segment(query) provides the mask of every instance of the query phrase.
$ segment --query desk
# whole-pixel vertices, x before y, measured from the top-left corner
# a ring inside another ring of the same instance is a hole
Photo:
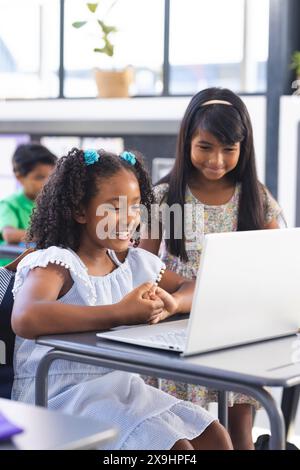
[[[72,416],[55,411],[51,411],[22,403],[4,399],[0,399],[0,411],[15,424],[24,429],[24,432],[14,436],[11,441],[0,441],[0,450],[67,450],[96,448],[105,442],[109,441],[116,437],[116,430],[106,425],[100,425],[94,420],[88,418]]]
[[[22,254],[26,249],[26,247],[24,246],[9,244],[3,244],[1,245],[0,246],[0,258],[6,258],[8,259],[15,258]]]
[[[36,404],[47,406],[48,384],[47,380],[49,367],[54,360],[61,359],[85,363],[147,375],[177,380],[182,382],[198,384],[223,391],[232,391],[246,394],[258,400],[266,410],[270,421],[271,433],[270,449],[284,449],[285,437],[285,425],[282,411],[265,386],[280,387],[290,391],[299,388],[300,380],[300,362],[291,363],[291,354],[295,353],[295,341],[299,343],[295,336],[266,341],[258,343],[185,358],[180,357],[177,353],[157,350],[114,342],[96,337],[95,333],[81,333],[79,334],[58,335],[38,338],[37,343],[52,348],[42,360],[39,365],[36,378]]]

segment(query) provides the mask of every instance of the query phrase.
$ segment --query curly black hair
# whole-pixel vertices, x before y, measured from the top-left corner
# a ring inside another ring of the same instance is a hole
[[[123,168],[134,173],[139,183],[141,195],[141,202],[150,214],[150,206],[154,201],[150,177],[144,165],[142,156],[135,151],[136,163],[132,165],[115,154],[101,150],[97,151],[100,156],[98,161],[91,165],[85,165],[83,150],[73,148],[68,154],[59,160],[53,173],[37,198],[37,205],[33,212],[30,226],[27,233],[27,241],[35,243],[37,249],[43,249],[52,246],[58,246],[64,248],[70,248],[77,252],[80,243],[81,225],[74,219],[74,214],[78,213],[82,207],[86,207],[101,187],[101,179],[109,177],[117,173]]]

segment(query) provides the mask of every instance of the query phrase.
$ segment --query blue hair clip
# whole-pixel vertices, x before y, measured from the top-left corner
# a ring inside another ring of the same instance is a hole
[[[134,166],[136,162],[136,158],[134,154],[131,152],[125,151],[120,154],[120,158],[121,158],[126,161],[131,165]]]
[[[86,165],[92,165],[99,160],[100,157],[97,151],[93,149],[88,149],[84,151],[84,160]]]

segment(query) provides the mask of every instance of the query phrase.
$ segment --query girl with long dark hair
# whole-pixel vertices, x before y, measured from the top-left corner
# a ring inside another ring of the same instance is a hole
[[[238,96],[228,89],[210,88],[200,92],[194,96],[188,106],[182,121],[177,142],[177,152],[174,167],[154,188],[156,201],[160,206],[173,207],[177,205],[181,210],[173,213],[169,218],[163,217],[163,211],[159,211],[159,220],[154,218],[151,223],[159,223],[158,237],[142,236],[141,247],[161,256],[168,269],[188,278],[192,279],[196,277],[200,262],[204,234],[215,232],[240,231],[278,228],[283,220],[282,211],[265,186],[258,180],[256,168],[252,126],[246,106]],[[259,406],[254,400],[239,394],[230,394],[229,428],[235,448],[246,449],[254,448],[251,436],[252,422],[252,405]],[[174,395],[204,405],[217,399],[217,393],[194,385],[176,383],[172,381],[161,380],[161,388]],[[177,235],[179,226],[184,227],[181,237]]]

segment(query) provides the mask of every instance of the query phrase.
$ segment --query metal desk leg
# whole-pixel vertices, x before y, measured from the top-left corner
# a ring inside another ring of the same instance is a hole
[[[259,401],[265,409],[269,419],[271,431],[270,444],[270,450],[281,450],[285,449],[285,424],[281,408],[277,404],[273,397],[266,389],[249,386],[247,385],[243,393],[248,394]]]
[[[219,391],[218,394],[218,417],[221,424],[227,429],[228,429],[228,392],[226,391]]]
[[[283,389],[283,393],[282,397],[281,406],[284,418],[286,429],[286,440],[289,440],[294,433],[294,426],[297,409],[300,396],[300,387],[299,385],[287,389]]]
[[[48,375],[49,369],[53,361],[60,358],[60,353],[53,350],[47,353],[40,361],[37,369],[35,381],[35,404],[38,406],[47,407],[48,401]]]

